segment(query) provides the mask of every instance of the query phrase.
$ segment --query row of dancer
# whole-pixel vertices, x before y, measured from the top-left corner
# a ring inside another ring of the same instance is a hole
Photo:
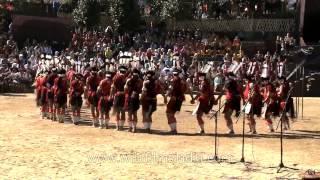
[[[167,86],[156,76],[156,72],[150,70],[143,74],[137,69],[129,69],[124,66],[119,66],[117,73],[108,71],[101,73],[95,67],[91,68],[89,73],[84,74],[76,73],[72,68],[67,71],[63,69],[58,70],[55,68],[42,72],[37,76],[36,81],[37,102],[41,107],[42,117],[50,119],[53,121],[64,122],[67,105],[71,106],[73,123],[77,125],[80,121],[80,114],[83,103],[83,99],[90,106],[92,118],[92,123],[93,127],[108,128],[111,117],[114,117],[117,130],[122,130],[127,119],[130,132],[136,132],[138,119],[138,110],[142,107],[142,120],[145,132],[151,133],[152,121],[152,115],[157,109],[157,95],[162,94],[166,97],[171,97],[167,103],[166,115],[171,134],[177,134],[177,125],[176,112],[180,111],[185,98],[185,94],[194,89],[187,79],[180,76],[181,70],[175,69],[170,77],[169,82]],[[276,117],[285,109],[289,112],[293,112],[293,103],[291,97],[287,103],[286,98],[289,91],[289,86],[284,77],[279,77],[277,83],[273,83],[266,78],[259,81],[250,76],[246,76],[245,81],[240,82],[233,73],[226,74],[226,81],[222,94],[215,98],[214,88],[210,79],[208,79],[206,73],[198,72],[196,76],[192,77],[197,79],[198,83],[198,92],[194,98],[191,93],[192,100],[197,99],[198,105],[195,111],[196,118],[200,129],[198,134],[204,134],[205,130],[203,117],[210,112],[213,107],[224,94],[225,98],[225,106],[223,112],[229,134],[234,134],[232,115],[235,111],[236,118],[241,112],[241,99],[245,111],[248,124],[251,133],[257,133],[255,116],[262,117],[266,122],[269,128],[270,132],[274,131],[272,120],[272,116]],[[289,122],[287,114],[285,114],[285,128],[289,129]]]

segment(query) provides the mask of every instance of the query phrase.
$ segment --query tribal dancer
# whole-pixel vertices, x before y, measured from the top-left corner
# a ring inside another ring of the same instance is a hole
[[[126,76],[127,68],[124,66],[120,66],[118,69],[118,73],[114,76],[113,81],[111,93],[114,98],[113,108],[113,112],[116,116],[116,128],[118,131],[123,129],[123,128],[125,121],[125,112],[124,108],[125,102],[125,97],[124,88],[126,81]]]
[[[100,114],[99,124],[101,129],[105,127],[108,130],[110,118],[109,113],[112,107],[113,99],[113,98],[111,95],[112,77],[112,73],[109,71],[107,71],[105,77],[100,83],[97,93],[99,98],[98,105],[98,107]]]
[[[48,74],[47,87],[48,91],[47,92],[48,106],[49,118],[53,121],[57,120],[56,119],[56,115],[54,109],[54,97],[53,88],[55,79],[58,77],[56,68],[52,68],[52,69],[49,75]]]
[[[55,111],[57,115],[59,124],[60,123],[63,123],[65,119],[65,111],[67,103],[68,84],[67,82],[66,75],[65,77],[66,71],[63,69],[62,69],[58,72],[58,76],[55,80],[54,85],[54,95]]]
[[[238,113],[240,109],[240,104],[241,98],[238,84],[237,83],[233,78],[234,78],[234,74],[230,73],[225,87],[226,92],[226,99],[225,106],[223,111],[226,124],[228,128],[229,129],[228,134],[234,134],[233,123],[231,116],[232,116],[233,111],[237,111],[235,112]]]
[[[248,123],[249,127],[249,132],[253,134],[257,134],[256,129],[256,122],[254,118],[254,115],[257,115],[259,118],[261,115],[262,101],[262,97],[260,94],[260,90],[258,84],[254,82],[250,76],[247,76],[246,78],[247,82],[245,84],[245,88],[243,94],[243,98],[245,107],[244,108]]]
[[[82,96],[83,92],[84,94],[84,86],[82,80],[83,76],[82,75],[77,73],[78,74],[75,74],[72,81],[71,80],[69,99],[70,97],[70,102],[72,110],[72,120],[75,125],[79,125],[78,124],[80,120],[80,111],[83,103]]]
[[[92,125],[95,128],[98,121],[99,115],[98,107],[97,109],[98,103],[97,88],[98,88],[100,81],[99,77],[97,75],[97,70],[94,66],[91,70],[90,76],[87,78],[86,85],[88,92],[88,101],[90,105],[92,117],[93,118]]]
[[[215,99],[213,92],[213,88],[210,84],[209,80],[206,78],[206,74],[204,73],[199,73],[201,72],[198,73],[199,79],[199,94],[198,96],[199,106],[196,112],[197,121],[200,128],[199,134],[205,134],[203,116],[204,114],[208,114],[212,108],[215,103],[216,105],[217,101]]]
[[[147,133],[151,133],[152,117],[152,113],[156,111],[157,107],[157,95],[160,91],[160,85],[159,83],[154,77],[155,74],[154,71],[147,71],[146,74],[146,78],[143,83],[142,93],[141,98],[142,108],[143,122],[145,130]]]
[[[169,89],[167,95],[168,97],[169,95],[170,99],[167,105],[166,113],[169,125],[171,130],[170,133],[173,134],[177,134],[177,129],[176,122],[175,113],[181,109],[182,103],[185,99],[185,97],[184,95],[187,89],[186,84],[179,76],[179,69],[178,71],[177,69],[173,71],[173,79],[171,80],[171,84],[169,87]]]
[[[262,116],[265,120],[268,126],[270,132],[274,132],[273,123],[271,117],[275,111],[276,107],[276,92],[275,88],[271,82],[270,83],[268,79],[264,79],[264,87],[262,88],[263,104]]]
[[[141,93],[142,85],[142,81],[140,77],[140,71],[137,69],[133,69],[133,70],[130,77],[127,79],[126,84],[124,89],[125,91],[125,109],[127,110],[128,114],[129,132],[135,133],[136,131],[137,122],[138,118],[137,116],[137,112],[140,107],[140,103],[139,94]]]

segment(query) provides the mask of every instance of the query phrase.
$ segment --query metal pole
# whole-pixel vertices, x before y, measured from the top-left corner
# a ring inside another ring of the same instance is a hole
[[[246,115],[244,111],[243,115],[243,119],[242,130],[242,156],[240,160],[240,162],[245,162],[244,153],[245,139],[245,117]]]
[[[304,83],[305,85],[304,81],[305,77],[304,78],[305,74],[304,65],[302,68],[302,76],[303,80],[302,78],[301,94],[301,118],[303,119],[304,104]]]
[[[221,97],[219,100],[219,110],[221,107]],[[220,115],[220,110],[218,114]]]
[[[281,127],[280,134],[280,163],[278,167],[277,173],[279,173],[282,168],[286,168],[296,170],[295,168],[288,167],[284,165],[283,160],[283,156],[284,154],[283,149],[284,151],[283,146],[283,119],[286,112],[286,106],[285,106],[283,111],[282,112],[280,116],[280,118],[279,122]],[[286,100],[286,102],[287,104],[290,97],[291,93],[293,89],[293,88],[292,86],[288,93]]]
[[[218,161],[216,160],[218,160],[217,151],[217,112],[214,116],[215,120],[215,131],[214,144],[215,142],[214,151],[214,160]]]
[[[218,146],[217,142],[218,134],[217,130],[218,128],[217,115],[220,110],[221,112],[221,110],[224,106],[225,104],[222,106],[215,112],[213,114],[210,118],[210,119],[214,118],[215,122],[215,126],[214,129],[215,133],[214,138],[214,160],[218,161],[219,160],[218,155]]]
[[[298,118],[298,92],[296,88],[295,91],[295,117]],[[296,73],[296,78],[295,83],[299,82],[298,81],[298,73]],[[296,63],[296,69],[298,65]]]
[[[298,88],[297,92],[299,93],[297,93],[298,99],[297,114],[297,119],[299,117],[300,105],[300,97],[301,91],[300,90],[302,89]],[[299,78],[301,75],[301,68],[299,68],[298,81],[297,83],[300,84],[299,80],[300,82],[300,78]]]
[[[283,160],[283,115],[281,115],[280,120],[280,128],[281,126],[280,133],[280,162],[279,167],[280,169],[278,171],[282,168],[284,167]],[[286,112],[281,112],[284,114]],[[284,108],[285,110],[286,111],[286,108]]]

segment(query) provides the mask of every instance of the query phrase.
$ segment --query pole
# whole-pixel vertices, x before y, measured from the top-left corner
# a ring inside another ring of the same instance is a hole
[[[303,32],[304,23],[305,15],[305,2],[306,4],[305,0],[299,0],[297,4],[298,5],[300,5],[300,9],[299,10],[300,13],[299,16],[300,14],[299,19],[299,33]],[[301,42],[300,43],[301,45]]]
[[[295,117],[298,118],[298,92],[295,88]],[[299,82],[298,81],[298,73],[296,73],[296,79],[295,83]],[[296,69],[298,65],[296,63]]]
[[[243,124],[242,131],[242,156],[240,160],[240,162],[245,162],[244,153],[244,149],[245,135],[244,136],[245,132],[245,113],[243,113],[243,122],[242,126]]]
[[[215,137],[214,140],[215,138],[214,142],[215,140],[214,144],[215,142],[214,153],[214,160],[218,161],[216,160],[218,160],[217,151],[217,114],[216,112],[214,116],[215,120]]]
[[[297,169],[285,166],[283,162],[283,120],[284,116],[286,113],[286,107],[285,105],[284,109],[281,114],[280,119],[280,124],[281,122],[280,127],[281,127],[280,134],[280,152],[281,150],[280,155],[280,163],[278,167],[278,172],[277,170],[278,174],[282,168],[286,168],[290,169],[297,170]],[[287,104],[293,89],[293,86],[292,86],[287,95],[286,100],[286,104]]]
[[[305,77],[305,70],[303,65],[302,70],[302,79],[301,94],[301,118],[303,119],[304,104],[304,88],[305,82],[304,84],[305,79],[304,75]]]
[[[297,119],[299,115],[300,103],[300,97],[301,91],[300,93],[300,88],[298,88],[297,93],[298,91],[297,96],[298,96],[297,107]],[[297,83],[300,84],[299,81],[301,80],[299,78],[301,74],[301,68],[299,68],[298,81]]]
[[[280,161],[278,173],[280,169],[284,167],[283,158],[283,115],[281,115],[280,124],[281,122],[280,128],[281,126],[280,135],[280,144],[281,148],[280,146],[281,151],[280,156]],[[285,109],[283,113],[287,113],[285,112],[286,110],[286,108],[283,109]]]
[[[214,112],[210,118],[210,119],[214,118],[215,122],[215,126],[214,128],[215,132],[214,139],[214,160],[217,161],[219,160],[218,156],[217,147],[218,149],[217,140],[218,136],[217,127],[218,129],[217,124],[217,116],[218,114],[224,106],[225,104],[220,107],[219,108],[216,112]]]
[[[221,106],[221,99],[219,99],[219,110]],[[220,116],[220,111],[219,114]]]

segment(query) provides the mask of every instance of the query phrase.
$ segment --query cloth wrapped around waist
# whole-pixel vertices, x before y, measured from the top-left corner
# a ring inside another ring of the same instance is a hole
[[[123,93],[116,93],[116,96],[115,94],[113,105],[116,107],[124,107],[125,103],[125,94]]]
[[[92,105],[97,106],[98,101],[98,97],[96,92],[94,91],[88,91],[88,102]]]
[[[180,111],[181,109],[182,104],[184,100],[182,97],[171,97],[167,105],[167,109],[166,112],[169,113],[175,113],[176,111]]]
[[[71,106],[74,106],[81,107],[83,102],[81,95],[75,94],[70,97],[70,102]]]
[[[157,107],[157,100],[158,99],[149,97],[145,97],[141,99],[142,109],[146,111],[150,111],[152,112],[156,111]]]
[[[140,107],[140,102],[139,95],[130,95],[132,96],[127,95],[126,97],[125,104],[125,109],[128,111],[137,111]]]
[[[103,109],[105,109],[110,110],[110,109],[113,105],[113,99],[110,99],[110,96],[106,95],[108,96],[101,96],[98,103],[98,106],[100,110]]]

